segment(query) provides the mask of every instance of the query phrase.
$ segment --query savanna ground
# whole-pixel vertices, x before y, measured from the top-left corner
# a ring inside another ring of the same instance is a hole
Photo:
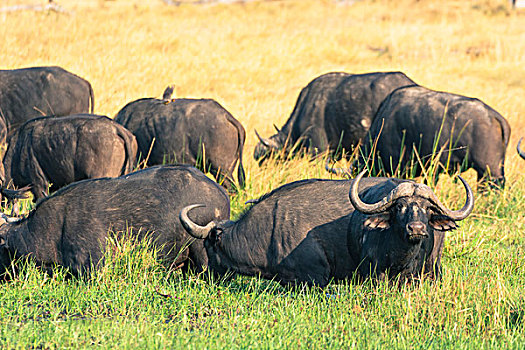
[[[323,161],[291,160],[285,165],[271,164],[260,169],[251,157],[256,141],[253,129],[266,136],[273,133],[272,122],[282,126],[292,110],[300,89],[315,77],[329,71],[363,72],[400,70],[423,86],[479,98],[505,116],[513,128],[506,161],[507,186],[502,192],[477,193],[475,212],[445,239],[443,280],[398,287],[386,284],[333,284],[325,289],[281,286],[274,282],[242,277],[212,282],[200,276],[183,277],[179,271],[168,271],[157,263],[151,251],[122,241],[106,266],[90,280],[65,279],[63,271],[48,277],[29,264],[11,282],[0,285],[0,347],[5,348],[181,348],[504,348],[525,348],[525,162],[518,157],[515,150],[519,136],[525,136],[525,12],[513,12],[504,0],[448,1],[360,1],[351,5],[327,1],[255,1],[242,4],[165,6],[160,0],[64,1],[59,3],[73,13],[23,11],[0,14],[0,64],[2,69],[41,65],[59,65],[88,79],[95,89],[97,113],[112,116],[129,101],[146,96],[160,96],[166,85],[175,83],[177,97],[213,97],[241,121],[247,132],[244,159],[248,184],[245,191],[232,198],[233,218],[245,207],[243,203],[290,181],[315,177],[331,177],[323,170]],[[435,190],[451,208],[459,208],[465,199],[461,186],[443,175]],[[471,170],[464,175],[472,185],[476,178]],[[0,6],[16,5],[22,1],[3,0]]]

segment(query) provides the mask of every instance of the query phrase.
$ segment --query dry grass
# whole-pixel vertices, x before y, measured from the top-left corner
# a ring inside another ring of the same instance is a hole
[[[427,87],[478,97],[503,114],[510,121],[513,131],[510,148],[509,166],[511,170],[523,172],[525,165],[519,163],[514,151],[519,134],[525,134],[524,105],[521,100],[525,92],[525,46],[524,13],[511,12],[504,1],[364,1],[349,5],[339,5],[331,1],[311,1],[251,2],[246,4],[165,6],[160,0],[138,1],[126,0],[106,1],[86,0],[82,1],[62,0],[60,4],[73,11],[73,15],[30,11],[0,14],[0,60],[2,69],[39,65],[59,65],[90,80],[96,92],[96,112],[112,116],[130,100],[146,96],[159,96],[167,84],[176,83],[176,95],[183,97],[207,97],[216,99],[235,115],[245,127],[249,135],[246,150],[248,167],[253,169],[255,164],[249,161],[255,141],[254,127],[264,135],[272,133],[272,123],[281,124],[288,118],[300,89],[316,76],[329,71],[363,72],[393,70],[402,70],[417,82]],[[10,5],[20,1],[2,1]]]

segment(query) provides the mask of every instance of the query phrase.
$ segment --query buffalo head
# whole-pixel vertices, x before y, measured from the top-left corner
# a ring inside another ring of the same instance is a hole
[[[254,152],[254,159],[259,162],[259,166],[260,165],[271,156],[272,153],[276,153],[282,149],[284,144],[283,139],[282,132],[274,123],[274,127],[277,131],[277,133],[269,138],[262,138],[256,130],[255,131],[256,135],[260,142],[256,145]]]
[[[364,196],[367,203],[359,198],[358,186],[365,170],[356,177],[351,186],[349,194],[350,200],[355,208],[353,224],[349,229],[349,250],[361,263],[359,270],[362,275],[367,276],[374,272],[381,278],[387,271],[392,276],[397,275],[404,277],[418,275],[423,272],[431,274],[436,267],[439,272],[439,261],[445,232],[457,228],[456,222],[464,219],[473,211],[474,201],[472,191],[464,179],[460,178],[465,188],[467,197],[465,205],[461,209],[454,211],[449,209],[440,202],[428,186],[404,180],[388,192],[377,188],[366,191]],[[381,197],[377,200],[380,193]]]

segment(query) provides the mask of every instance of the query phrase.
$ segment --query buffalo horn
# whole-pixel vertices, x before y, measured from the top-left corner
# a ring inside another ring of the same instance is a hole
[[[525,159],[525,150],[523,150],[520,148],[522,140],[523,140],[523,136],[519,141],[517,147],[518,154],[522,157],[521,158]]]
[[[415,195],[428,199],[438,206],[443,213],[452,219],[457,221],[465,219],[472,211],[474,206],[474,197],[471,189],[467,182],[460,176],[458,176],[465,188],[467,197],[465,205],[460,209],[456,211],[450,210],[439,201],[433,192],[428,186],[409,182],[404,182],[395,187],[390,193],[377,203],[372,204],[368,204],[361,201],[358,194],[358,184],[365,172],[363,170],[354,180],[351,186],[349,196],[352,203],[357,210],[366,214],[373,214],[383,212],[392,206],[398,198]]]
[[[397,186],[386,196],[382,200],[378,202],[373,204],[369,204],[365,203],[359,198],[358,191],[358,186],[361,179],[366,172],[366,169],[361,172],[357,176],[352,183],[349,193],[349,197],[351,202],[356,209],[361,212],[367,214],[373,214],[382,212],[386,210],[393,205],[398,198],[411,195],[414,193],[414,184],[410,182],[404,182]]]
[[[453,211],[449,209],[439,201],[433,192],[428,186],[422,185],[417,185],[415,194],[428,199],[436,204],[443,213],[447,216],[456,221],[464,220],[472,211],[474,207],[474,196],[472,190],[466,181],[460,176],[458,176],[464,186],[466,193],[467,198],[465,203],[463,207],[459,210]]]
[[[187,206],[182,209],[179,215],[179,218],[182,225],[189,234],[195,238],[200,239],[206,239],[212,229],[216,227],[216,223],[212,221],[205,226],[201,226],[193,222],[188,216],[188,212],[194,208],[205,207],[205,204],[196,204]]]
[[[278,148],[274,141],[269,139],[265,139],[261,137],[255,129],[254,130],[256,135],[260,141],[265,147],[270,148],[276,149]]]

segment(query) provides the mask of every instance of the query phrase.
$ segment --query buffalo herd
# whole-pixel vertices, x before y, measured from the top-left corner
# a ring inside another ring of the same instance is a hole
[[[246,130],[234,116],[213,99],[172,98],[173,86],[167,87],[161,99],[145,97],[128,103],[112,118],[94,114],[94,92],[89,82],[59,67],[36,67],[0,71],[0,195],[14,206],[29,190],[36,204],[26,216],[0,214],[0,275],[7,280],[16,270],[15,260],[30,259],[48,273],[56,266],[64,266],[72,276],[88,275],[103,263],[111,232],[131,240],[148,241],[157,250],[159,259],[169,267],[200,272],[207,269],[221,277],[232,273],[273,279],[285,285],[298,283],[319,286],[346,279],[395,279],[402,281],[423,278],[438,279],[441,273],[441,258],[446,232],[457,228],[457,222],[467,218],[474,208],[474,196],[470,186],[458,175],[467,196],[463,207],[454,211],[443,204],[429,186],[407,179],[420,176],[433,167],[432,183],[437,181],[440,173],[454,174],[470,168],[476,171],[480,188],[502,189],[505,184],[504,164],[511,128],[503,116],[478,99],[427,89],[400,72],[353,74],[334,72],[319,76],[302,89],[288,121],[274,135],[264,139],[255,131],[259,141],[254,150],[254,157],[261,167],[270,159],[278,163],[303,152],[314,158],[327,156],[327,171],[356,177],[350,180],[307,179],[286,184],[250,202],[238,220],[230,221],[230,195],[243,190],[247,182],[242,161]],[[352,161],[350,169],[331,168],[328,163],[343,158]],[[517,146],[518,154],[525,159],[521,139]],[[216,181],[203,174],[208,171]]]

